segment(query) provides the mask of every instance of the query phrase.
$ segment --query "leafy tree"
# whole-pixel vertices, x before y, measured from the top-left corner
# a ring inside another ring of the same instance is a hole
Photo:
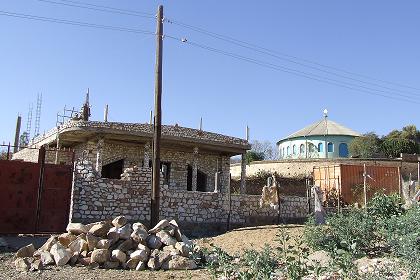
[[[251,150],[246,153],[246,160],[247,164],[248,164],[254,161],[261,161],[265,159],[264,155],[263,153],[259,153]]]
[[[349,145],[349,151],[352,156],[358,156],[364,158],[370,158],[374,157],[380,153],[381,143],[381,142],[378,136],[373,132],[370,132],[363,135],[352,140],[352,141]]]
[[[415,142],[408,139],[402,138],[385,138],[382,144],[381,148],[384,153],[387,157],[399,157],[401,153],[404,153],[413,154],[418,152],[418,144]]]
[[[404,127],[401,131],[398,130],[394,130],[384,137],[383,138],[383,142],[381,148],[384,154],[389,157],[398,157],[402,153],[407,153],[412,154],[420,152],[420,132],[415,125],[409,125]]]

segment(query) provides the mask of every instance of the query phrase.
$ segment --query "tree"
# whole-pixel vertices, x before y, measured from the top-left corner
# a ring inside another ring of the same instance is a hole
[[[418,152],[418,144],[415,142],[411,140],[405,138],[399,137],[401,138],[388,138],[386,136],[382,144],[381,148],[384,154],[388,157],[399,157],[401,153],[404,153],[413,154]]]
[[[262,154],[263,155],[265,160],[276,160],[278,156],[278,151],[276,145],[275,145],[268,141],[261,141],[255,140],[251,142],[251,151],[252,151],[258,154]]]
[[[251,150],[246,153],[246,163],[248,164],[254,161],[261,161],[265,159],[264,155],[263,153],[259,153]]]
[[[373,132],[369,132],[359,137],[357,137],[350,142],[349,147],[349,151],[351,155],[351,156],[355,157],[370,158],[377,156],[380,152],[381,144],[381,142],[378,136]]]
[[[0,160],[6,160],[7,158],[7,152],[3,152],[5,151],[1,152],[0,153]]]
[[[405,153],[412,154],[420,152],[420,131],[418,131],[415,125],[409,125],[404,127],[401,131],[397,130],[393,130],[387,135],[383,137],[383,142],[380,148],[387,157],[399,157],[401,153]]]

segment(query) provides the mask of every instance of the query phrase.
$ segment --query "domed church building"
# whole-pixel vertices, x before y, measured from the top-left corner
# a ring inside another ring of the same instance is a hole
[[[327,110],[325,110],[323,119],[300,130],[277,142],[280,159],[294,159],[317,158],[345,158],[349,157],[348,145],[356,137],[360,136],[359,133],[328,119]]]

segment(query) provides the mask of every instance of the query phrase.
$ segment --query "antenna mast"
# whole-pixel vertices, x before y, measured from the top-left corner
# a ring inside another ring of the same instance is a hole
[[[30,135],[31,131],[32,117],[33,105],[31,104],[29,104],[28,114],[27,119],[27,123],[25,137],[25,144],[28,145],[29,143]]]
[[[40,123],[41,112],[42,102],[42,93],[41,93],[37,95],[37,103],[35,117],[35,124],[34,137],[38,136],[39,135]]]

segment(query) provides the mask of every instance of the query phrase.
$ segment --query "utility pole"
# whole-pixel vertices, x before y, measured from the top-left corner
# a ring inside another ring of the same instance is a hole
[[[364,179],[363,183],[364,189],[364,205],[366,209],[367,203],[367,185],[366,183],[367,179],[366,164],[364,164],[363,181]]]
[[[162,84],[162,64],[163,32],[163,6],[159,4],[157,16],[157,20],[156,43],[157,41],[156,52],[155,77],[155,99],[154,122],[153,150],[152,179],[152,187],[151,210],[151,227],[155,226],[159,221],[160,188],[160,151],[161,129],[161,106]]]
[[[19,139],[21,124],[21,117],[22,116],[18,115],[17,120],[15,134],[14,145],[13,149],[13,153],[16,153],[19,149]]]

